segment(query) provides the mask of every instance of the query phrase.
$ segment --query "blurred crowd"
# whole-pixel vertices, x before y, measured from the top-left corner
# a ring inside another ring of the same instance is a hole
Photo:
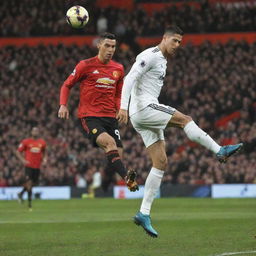
[[[183,131],[176,128],[172,128],[166,131],[167,150],[169,163],[167,172],[164,177],[164,182],[187,184],[238,183],[256,183],[256,95],[255,84],[256,44],[249,44],[242,42],[231,41],[225,45],[206,43],[199,46],[188,45],[181,48],[169,66],[162,93],[160,97],[160,102],[173,106],[184,113],[191,115],[198,125],[208,133],[220,144],[244,142],[245,147],[243,152],[231,158],[227,164],[220,164],[212,153],[188,140]],[[93,182],[94,173],[103,173],[106,163],[103,151],[92,146],[80,130],[80,124],[76,116],[79,94],[79,87],[75,85],[70,96],[69,107],[71,115],[70,120],[66,121],[57,118],[57,113],[59,106],[59,90],[62,83],[80,60],[96,55],[96,49],[85,46],[41,46],[32,47],[18,47],[8,46],[0,49],[0,82],[1,94],[0,107],[1,111],[0,148],[0,186],[12,186],[21,185],[24,173],[23,166],[15,156],[14,152],[21,140],[30,135],[31,127],[37,125],[40,129],[41,135],[47,142],[47,149],[48,161],[42,168],[40,180],[40,185],[75,185],[84,186]],[[121,135],[125,151],[124,162],[126,166],[134,168],[139,173],[138,182],[142,185],[151,167],[151,162],[147,156],[145,148],[140,137],[130,125],[120,127]],[[132,49],[128,48],[118,49],[114,59],[125,65],[126,73],[130,68],[136,55]],[[219,122],[233,114],[234,118],[224,122]]]
[[[103,8],[95,6],[97,1],[92,0],[82,1],[64,0],[22,0],[2,0],[0,11],[1,20],[0,27],[0,36],[4,37],[21,36],[56,36],[78,34],[97,34],[107,30],[118,35],[123,40],[129,40],[134,37],[135,31],[137,36],[148,36],[161,35],[165,26],[169,24],[178,24],[187,33],[199,33],[256,31],[256,1],[243,1],[232,3],[213,3],[209,4],[207,0],[198,1],[195,6],[186,3],[178,7],[174,6],[167,7],[160,11],[155,11],[152,15],[148,15],[144,10],[135,4],[135,9],[131,12],[125,9],[118,9],[113,7]],[[90,20],[84,29],[80,30],[75,30],[66,25],[65,15],[68,8],[77,4],[81,5],[89,10]]]

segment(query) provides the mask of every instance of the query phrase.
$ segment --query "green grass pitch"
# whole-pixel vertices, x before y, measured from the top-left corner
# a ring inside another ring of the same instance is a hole
[[[155,239],[150,237],[139,227],[132,223],[132,218],[139,208],[141,200],[90,199],[76,199],[60,201],[46,201],[34,200],[33,211],[29,213],[26,204],[20,205],[15,201],[0,201],[0,256],[126,256],[204,256],[227,255],[256,255],[256,199],[213,199],[169,198],[155,200],[151,215],[154,227],[159,233],[159,238]],[[232,252],[244,252],[240,254],[226,254]]]

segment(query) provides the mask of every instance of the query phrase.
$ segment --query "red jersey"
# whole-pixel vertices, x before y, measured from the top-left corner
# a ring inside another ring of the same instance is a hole
[[[60,105],[66,105],[67,103],[70,89],[78,82],[80,83],[80,98],[78,110],[78,117],[80,118],[89,116],[106,117],[115,117],[117,111],[120,107],[121,94],[122,90],[124,74],[124,69],[122,65],[112,60],[106,64],[102,63],[97,56],[79,62],[72,73],[62,85],[60,95]]]
[[[22,141],[19,146],[18,149],[19,152],[25,152],[25,158],[29,163],[25,166],[32,168],[39,169],[41,165],[43,159],[43,155],[45,151],[46,146],[46,142],[42,139],[38,138],[40,139],[27,138]]]

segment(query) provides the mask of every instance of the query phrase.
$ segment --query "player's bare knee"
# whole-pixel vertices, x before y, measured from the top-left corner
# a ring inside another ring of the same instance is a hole
[[[107,152],[114,150],[117,150],[117,146],[115,140],[111,137],[106,140],[105,141],[104,146],[104,150]]]
[[[187,115],[184,115],[184,122],[183,120],[182,128],[184,128],[189,122],[193,121],[192,117]]]
[[[186,118],[187,122],[193,121],[192,117],[187,115],[186,114]]]
[[[96,142],[98,145],[100,147],[106,152],[113,150],[117,150],[117,148],[115,140],[109,135],[105,133],[100,134],[97,138],[96,141]]]
[[[153,166],[160,170],[161,170],[165,171],[167,168],[168,162],[167,157],[163,156],[161,157],[160,157],[154,161],[153,162]]]
[[[31,190],[33,185],[32,181],[29,181],[27,185],[27,190]]]

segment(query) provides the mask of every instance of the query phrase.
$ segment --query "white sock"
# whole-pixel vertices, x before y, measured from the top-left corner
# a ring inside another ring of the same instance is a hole
[[[156,168],[152,167],[150,172],[147,178],[145,183],[144,194],[140,210],[141,213],[149,215],[150,213],[151,206],[156,195],[160,187],[162,178],[165,172]]]
[[[190,121],[184,128],[184,130],[190,140],[191,140],[198,143],[203,146],[215,153],[216,153],[220,150],[221,146],[216,143],[211,137],[196,125],[194,121]]]

